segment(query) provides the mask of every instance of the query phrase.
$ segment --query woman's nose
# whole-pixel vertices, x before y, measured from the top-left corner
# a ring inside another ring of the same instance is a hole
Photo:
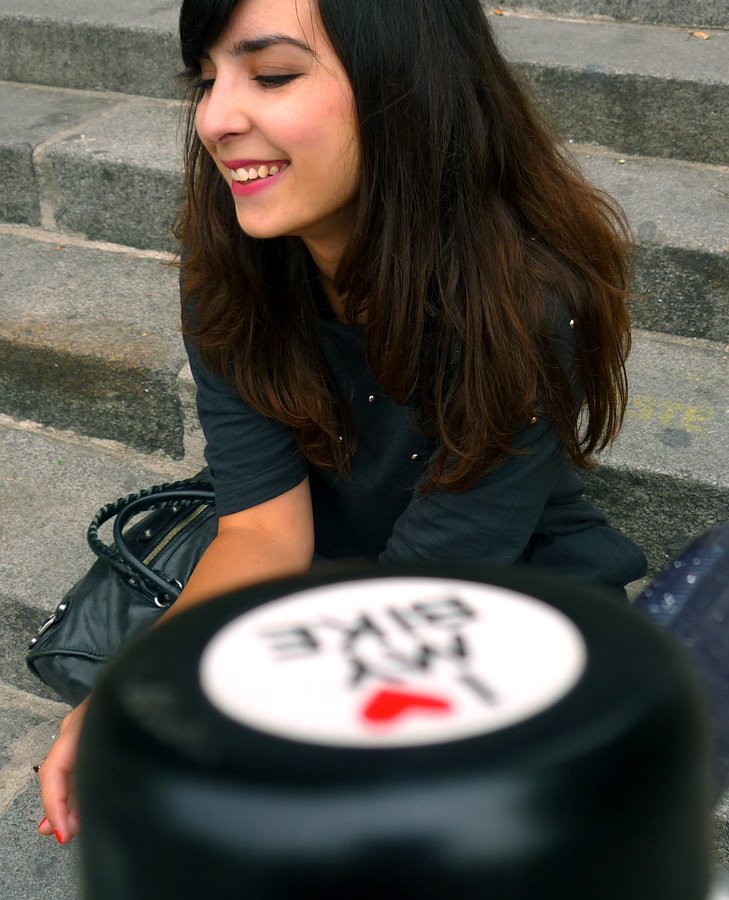
[[[250,131],[252,126],[244,100],[243,92],[232,85],[218,79],[200,101],[196,117],[196,126],[201,139],[208,142],[219,143],[225,140]]]

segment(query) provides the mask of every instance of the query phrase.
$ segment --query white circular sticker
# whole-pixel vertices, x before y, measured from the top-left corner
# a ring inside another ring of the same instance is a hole
[[[237,722],[283,737],[305,742],[353,747],[418,745],[451,741],[497,730],[529,718],[555,704],[575,686],[584,670],[587,654],[582,634],[566,616],[541,601],[503,588],[471,582],[428,577],[384,577],[331,584],[309,589],[261,606],[230,622],[212,639],[202,654],[200,675],[203,692],[214,706]]]

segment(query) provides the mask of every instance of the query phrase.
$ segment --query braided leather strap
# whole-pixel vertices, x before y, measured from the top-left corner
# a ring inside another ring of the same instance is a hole
[[[159,605],[166,605],[176,599],[182,588],[181,584],[161,571],[149,567],[130,550],[124,537],[123,530],[127,522],[137,514],[170,505],[181,508],[197,502],[214,504],[215,498],[212,489],[206,489],[199,483],[197,489],[187,486],[182,489],[172,489],[138,498],[127,505],[117,514],[113,529],[114,543],[118,555],[129,572],[135,577],[139,578],[142,584]],[[166,600],[164,604],[160,603],[160,596]]]
[[[206,490],[207,499],[214,502],[214,495],[205,469],[193,477],[175,482],[165,483],[127,495],[105,505],[98,510],[92,519],[87,530],[87,542],[93,553],[123,574],[129,577],[135,577],[140,574],[136,566],[131,565],[118,551],[115,545],[110,545],[101,540],[98,534],[100,527],[132,505],[148,499],[150,503],[143,509],[152,510],[175,504],[182,505],[194,502],[195,498],[179,499],[178,492]],[[170,499],[170,492],[176,492],[175,497]],[[141,512],[143,508],[135,507],[136,512]],[[128,521],[129,516],[125,516],[123,520]]]

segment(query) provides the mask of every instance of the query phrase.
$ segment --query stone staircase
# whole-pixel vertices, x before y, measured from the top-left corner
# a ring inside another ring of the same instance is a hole
[[[9,898],[75,898],[73,854],[36,838],[33,827],[40,816],[30,765],[42,755],[64,709],[23,671],[23,640],[91,561],[83,541],[86,523],[100,503],[155,481],[194,473],[201,463],[201,441],[194,415],[194,396],[178,331],[177,273],[170,265],[175,248],[169,229],[179,192],[176,17],[179,0],[127,0],[122,4],[91,0],[0,0],[0,571],[0,707],[10,729],[0,748],[0,895]],[[729,516],[729,127],[729,11],[724,0],[547,0],[493,10],[492,22],[507,54],[529,79],[590,178],[622,202],[638,240],[633,315],[636,328],[630,367],[632,398],[623,436],[589,480],[590,490],[611,518],[645,547],[654,571],[690,536]],[[718,816],[718,857],[728,864],[726,808]]]

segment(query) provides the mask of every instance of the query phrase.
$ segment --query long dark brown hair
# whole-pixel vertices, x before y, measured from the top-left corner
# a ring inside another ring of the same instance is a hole
[[[465,489],[511,454],[515,434],[537,415],[551,418],[571,459],[582,468],[613,439],[622,422],[627,396],[625,361],[630,345],[628,310],[630,239],[624,217],[614,202],[586,183],[499,52],[481,0],[317,0],[320,20],[352,86],[360,138],[361,182],[353,229],[334,280],[351,324],[364,320],[368,364],[386,392],[399,403],[417,407],[421,424],[439,438],[427,488]],[[308,252],[297,237],[257,241],[240,231],[229,189],[195,134],[194,115],[198,94],[191,92],[186,145],[186,199],[178,221],[187,314],[184,328],[196,342],[205,366],[233,380],[248,405],[293,427],[301,453],[313,466],[345,472],[357,444],[351,418],[316,341]],[[180,17],[181,51],[191,79],[199,75],[199,56],[219,37],[237,0],[184,0]],[[560,323],[574,319],[573,361],[559,348]]]

